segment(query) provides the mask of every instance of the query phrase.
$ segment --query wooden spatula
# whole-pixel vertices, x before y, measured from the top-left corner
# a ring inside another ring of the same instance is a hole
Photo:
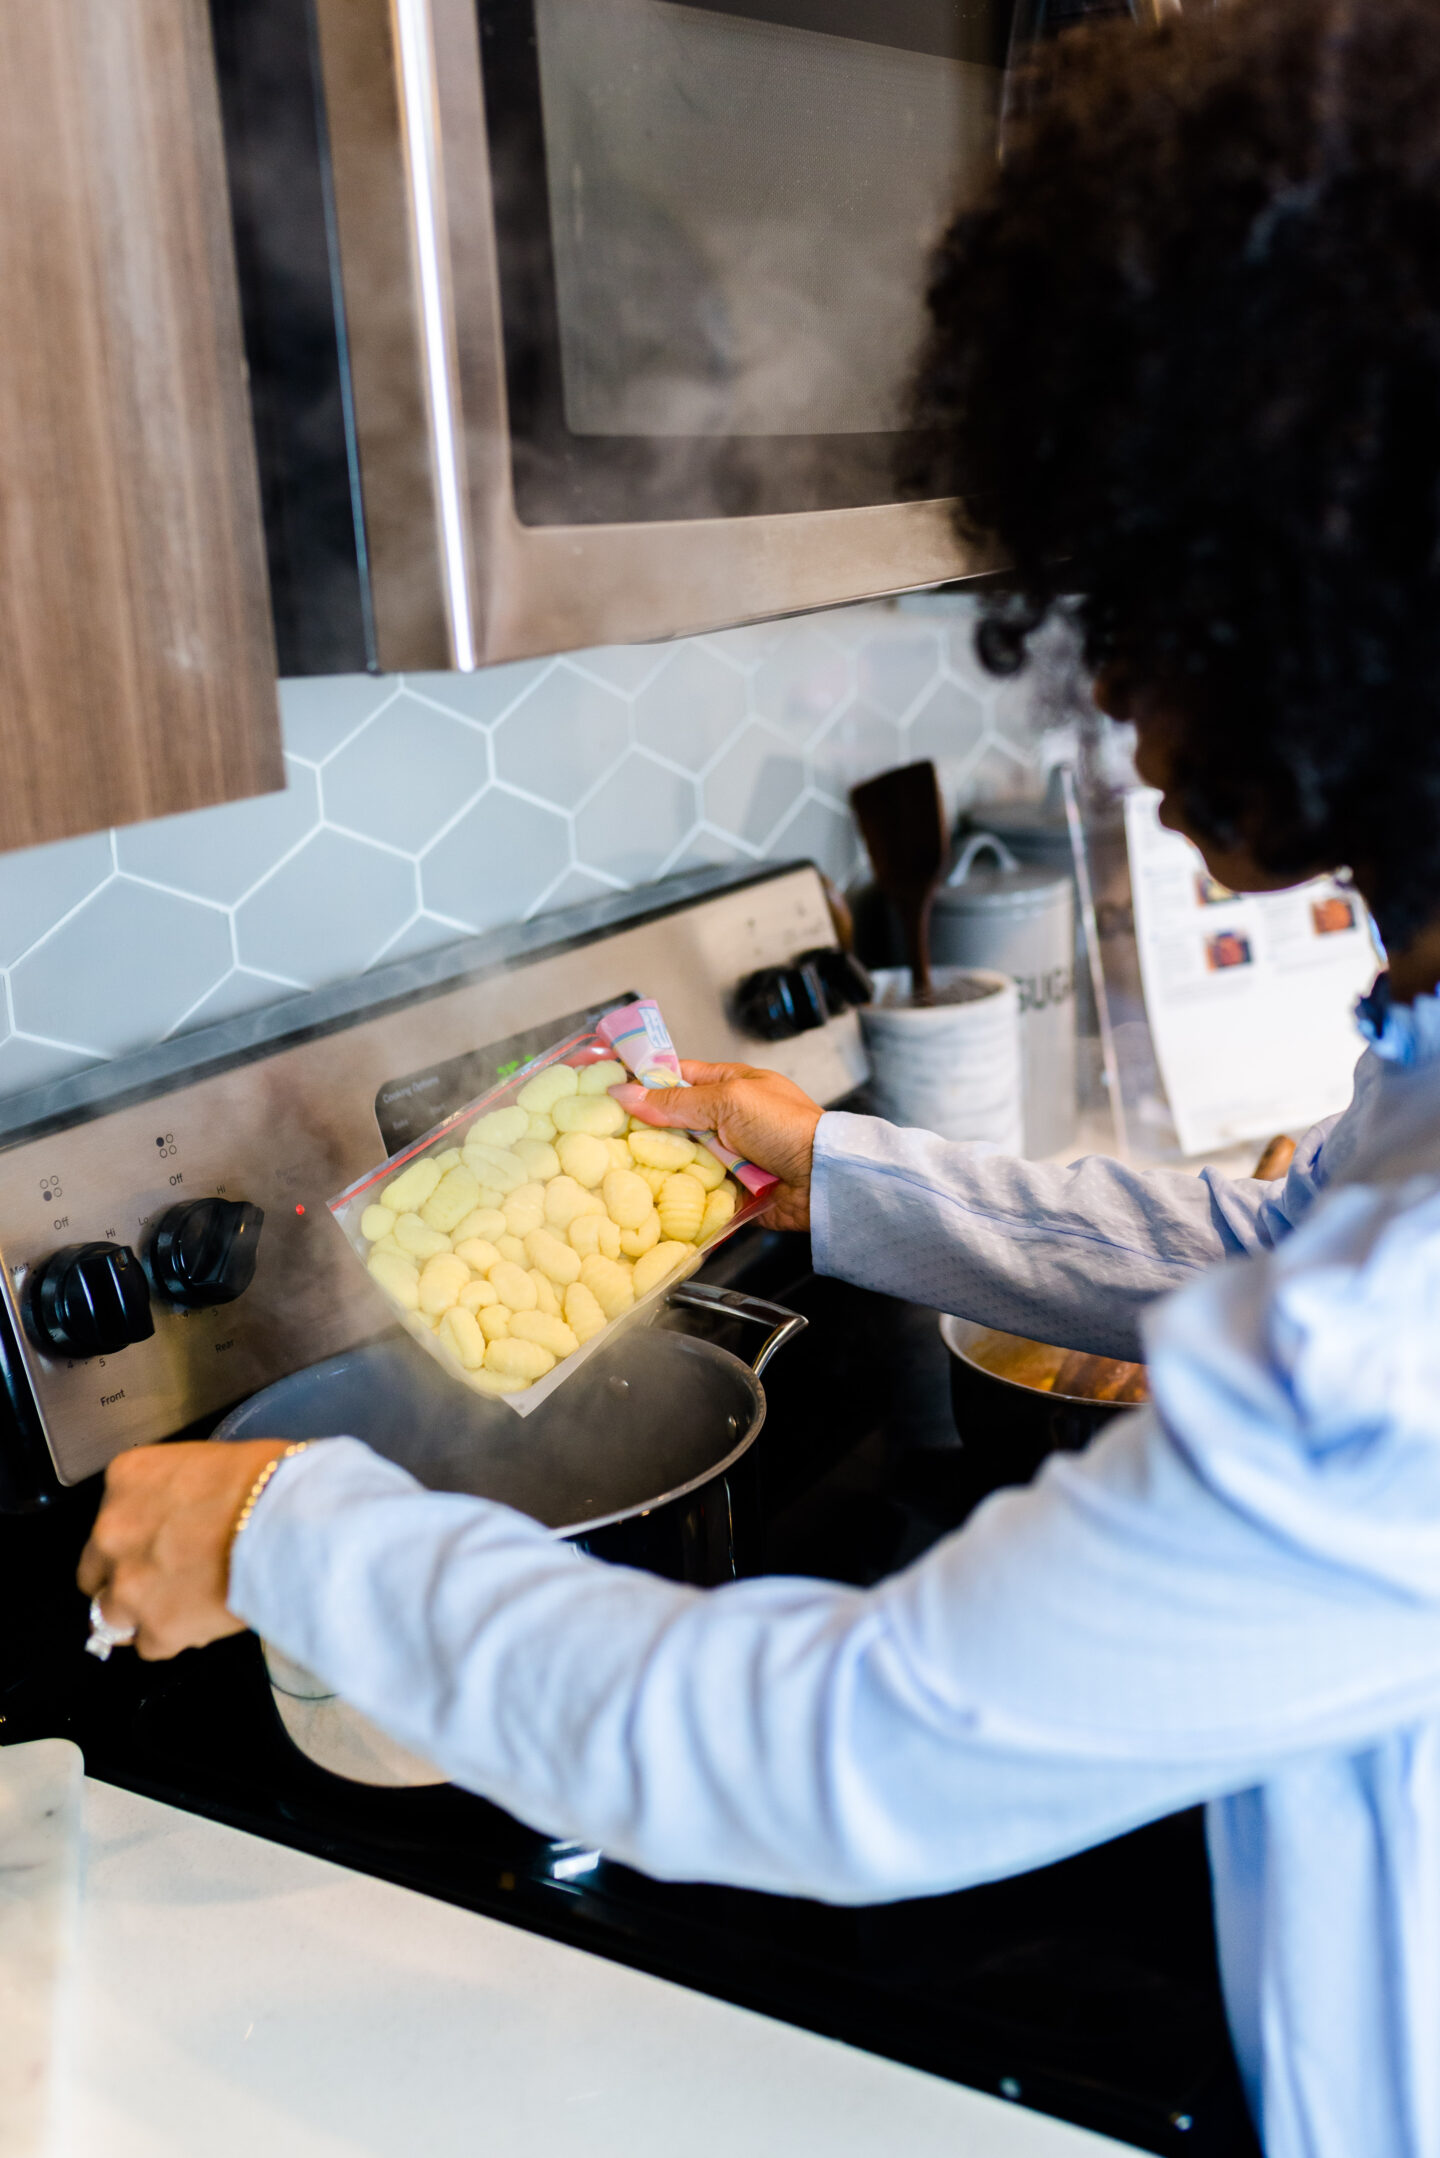
[[[946,821],[934,763],[927,760],[890,770],[853,789],[849,798],[871,861],[877,885],[899,914],[915,1004],[930,1001],[929,918],[933,896],[943,869],[948,847]]]

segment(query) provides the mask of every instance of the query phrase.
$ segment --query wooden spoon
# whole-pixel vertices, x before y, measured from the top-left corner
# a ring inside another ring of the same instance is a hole
[[[877,886],[894,907],[899,918],[912,982],[912,1001],[918,1006],[931,1001],[928,928],[931,905],[948,852],[948,831],[935,766],[927,760],[891,770],[853,789],[849,798],[871,861]]]

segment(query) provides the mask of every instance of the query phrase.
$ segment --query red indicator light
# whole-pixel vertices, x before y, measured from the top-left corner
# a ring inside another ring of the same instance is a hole
[[[297,1204],[295,1208],[295,1212],[297,1216],[303,1217],[307,1211],[303,1204]]]

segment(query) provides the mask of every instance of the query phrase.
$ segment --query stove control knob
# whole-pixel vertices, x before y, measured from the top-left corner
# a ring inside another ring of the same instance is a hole
[[[827,1017],[823,989],[814,968],[807,965],[765,968],[742,980],[736,992],[736,1016],[745,1031],[765,1041],[781,1041],[824,1025]]]
[[[838,1016],[848,1009],[868,1004],[874,996],[874,984],[868,972],[854,956],[835,947],[823,947],[801,954],[796,964],[801,967],[812,966],[819,979],[830,1016]]]
[[[96,1242],[63,1247],[38,1269],[33,1288],[31,1309],[36,1329],[46,1347],[68,1357],[80,1359],[113,1354],[154,1334],[149,1289],[139,1260],[131,1249],[114,1243]]]
[[[250,1286],[255,1270],[264,1211],[250,1202],[208,1197],[179,1204],[166,1212],[155,1226],[148,1254],[151,1273],[157,1292],[170,1302],[188,1308],[217,1306],[237,1299]]]

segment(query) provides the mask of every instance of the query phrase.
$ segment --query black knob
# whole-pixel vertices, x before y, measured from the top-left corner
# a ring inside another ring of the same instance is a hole
[[[873,981],[864,966],[852,955],[833,946],[805,952],[796,962],[799,967],[812,967],[819,979],[826,1006],[831,1016],[838,1016],[846,1010],[870,1003],[874,993]]]
[[[33,1290],[32,1312],[36,1329],[46,1346],[74,1359],[113,1354],[154,1334],[149,1289],[139,1260],[131,1249],[107,1241],[68,1246],[56,1252],[38,1273]]]
[[[765,1040],[780,1041],[824,1025],[827,1015],[821,981],[812,966],[798,965],[763,969],[743,980],[736,991],[736,1015],[743,1029]]]
[[[250,1286],[255,1270],[264,1211],[250,1202],[211,1197],[182,1203],[168,1210],[157,1223],[149,1250],[149,1262],[156,1289],[166,1300],[188,1308],[215,1306],[235,1300]]]

